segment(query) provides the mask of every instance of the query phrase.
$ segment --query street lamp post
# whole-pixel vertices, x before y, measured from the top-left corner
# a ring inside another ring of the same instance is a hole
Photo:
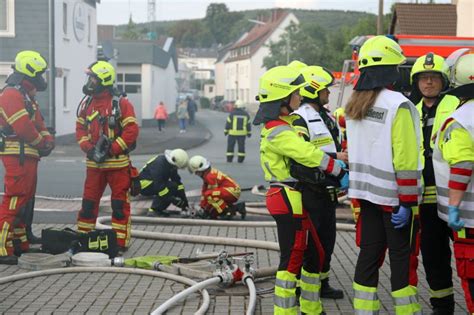
[[[289,32],[287,37],[286,35],[286,63],[289,64],[290,54],[290,43]],[[248,21],[257,24],[261,25],[265,25],[268,23],[263,22],[258,20],[248,19]],[[280,27],[276,27],[276,28],[286,32],[286,30]]]

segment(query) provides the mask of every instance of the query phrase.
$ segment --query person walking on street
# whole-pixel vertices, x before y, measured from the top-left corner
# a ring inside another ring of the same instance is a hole
[[[334,158],[347,164],[347,152],[343,152],[339,139],[339,131],[335,121],[324,106],[329,103],[329,87],[335,82],[331,72],[322,67],[316,66],[306,66],[299,70],[304,77],[308,85],[299,90],[302,97],[302,105],[291,114],[298,118],[291,125],[302,135],[304,139]],[[343,299],[344,295],[342,290],[332,288],[329,283],[330,264],[336,240],[336,211],[338,192],[338,188],[331,183],[318,185],[303,183],[302,192],[303,206],[308,212],[312,222],[315,227],[325,252],[325,258],[321,273],[321,298]]]
[[[160,132],[163,131],[164,131],[165,124],[167,119],[168,119],[168,113],[166,109],[166,107],[162,101],[160,101],[160,102],[156,108],[154,113],[154,117],[157,122],[157,125]]]
[[[421,161],[420,118],[415,106],[402,94],[388,89],[399,77],[398,66],[406,61],[399,44],[385,36],[376,36],[367,40],[360,49],[358,63],[361,74],[346,108],[346,120],[350,177],[349,197],[358,199],[361,207],[358,223],[360,227],[360,251],[356,265],[353,285],[354,295],[353,303],[356,314],[379,314],[380,304],[377,291],[380,263],[388,247],[390,262],[392,296],[396,315],[421,314],[417,288],[411,283],[416,283],[416,262],[411,259],[412,250],[416,245],[416,226],[414,216],[418,211],[418,205],[421,200]]]
[[[429,53],[418,58],[411,69],[411,79],[415,93],[423,97],[416,106],[421,118],[421,124],[423,136],[424,157],[423,182],[423,196],[419,214],[420,222],[420,245],[423,264],[430,289],[430,302],[433,308],[433,314],[454,314],[454,294],[452,278],[450,240],[452,232],[446,223],[438,217],[438,210],[436,196],[436,186],[432,159],[434,143],[433,139],[448,116],[454,112],[459,104],[458,98],[454,96],[440,93],[449,87],[449,69],[443,57]]]
[[[324,260],[324,251],[316,231],[302,203],[302,198],[297,179],[290,171],[290,166],[292,162],[302,166],[297,168],[306,170],[306,174],[297,174],[303,177],[321,178],[320,171],[333,176],[341,181],[341,185],[347,189],[348,183],[348,176],[338,163],[331,157],[318,148],[303,139],[291,126],[291,121],[295,118],[288,115],[299,107],[301,99],[298,91],[307,84],[303,76],[297,71],[287,66],[280,66],[268,70],[260,79],[258,100],[260,105],[254,121],[255,125],[264,124],[261,132],[260,149],[260,159],[265,178],[270,184],[270,188],[266,196],[266,207],[276,222],[280,252],[280,260],[275,283],[274,314],[294,315],[298,314],[296,299],[297,276],[300,275],[300,309],[302,313],[311,314],[324,314],[323,308],[320,298],[320,274]]]
[[[433,156],[433,163],[437,189],[438,215],[454,232],[454,253],[458,275],[461,281],[469,314],[474,314],[474,173],[474,55],[474,49],[465,49],[464,53],[457,57],[451,72],[451,83],[453,87],[448,93],[459,98],[460,103],[455,112],[446,119],[436,137]]]
[[[90,65],[87,71],[88,79],[83,88],[85,99],[79,106],[76,124],[76,139],[80,147],[87,157],[86,162],[87,169],[81,210],[79,211],[77,223],[79,232],[86,233],[95,229],[100,200],[107,185],[111,187],[112,229],[117,233],[117,243],[120,252],[126,251],[129,247],[131,226],[129,190],[131,186],[130,171],[131,165],[129,153],[135,148],[139,130],[133,106],[127,98],[121,97],[120,93],[114,89],[116,74],[114,67],[110,63],[103,61],[97,61]]]
[[[27,208],[32,212],[32,203],[36,190],[38,162],[41,157],[49,155],[54,148],[54,138],[47,130],[38,104],[35,98],[36,94],[46,90],[47,84],[43,76],[48,66],[46,61],[37,51],[21,51],[16,56],[12,74],[7,77],[6,85],[0,92],[0,156],[5,170],[4,177],[5,194],[0,207],[0,261],[9,260],[14,255],[18,255],[29,250],[29,244],[26,232],[27,217],[31,214],[31,221],[33,213],[27,213]]]
[[[189,118],[187,107],[187,103],[186,101],[182,101],[179,105],[177,109],[177,115],[180,131],[178,132],[183,133],[187,132],[186,131],[186,125],[187,121]]]
[[[196,102],[194,101],[192,97],[188,96],[187,97],[186,99],[187,103],[187,108],[189,123],[190,125],[194,125],[195,123],[195,116],[198,109]]]
[[[227,118],[225,126],[224,133],[227,137],[227,149],[226,156],[229,163],[233,161],[235,145],[237,141],[238,147],[238,163],[242,163],[245,158],[245,143],[246,137],[251,137],[251,124],[249,115],[245,109],[245,105],[241,100],[237,100],[234,109]]]

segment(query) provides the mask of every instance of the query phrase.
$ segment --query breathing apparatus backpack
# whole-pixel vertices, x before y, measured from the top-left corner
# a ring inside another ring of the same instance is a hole
[[[118,250],[116,233],[113,229],[95,230],[85,233],[78,232],[68,228],[62,229],[48,228],[42,230],[42,251],[48,253],[55,255],[69,251],[73,253],[84,252],[99,252],[108,254],[111,259],[117,256]]]

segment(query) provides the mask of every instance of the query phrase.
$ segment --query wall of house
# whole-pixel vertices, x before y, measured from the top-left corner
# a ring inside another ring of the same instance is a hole
[[[75,132],[76,109],[79,102],[83,96],[82,87],[86,80],[85,70],[90,64],[96,60],[97,34],[96,8],[88,4],[82,0],[64,0],[55,2],[55,63],[56,69],[55,88],[56,124],[56,130],[58,135],[70,134]]]
[[[159,102],[163,101],[167,109],[169,114],[175,112],[177,95],[176,71],[172,60],[169,61],[168,67],[165,69],[149,64],[142,64],[142,120],[149,120],[153,119],[154,111]]]
[[[457,36],[470,37],[474,37],[474,1],[470,0],[457,0]]]

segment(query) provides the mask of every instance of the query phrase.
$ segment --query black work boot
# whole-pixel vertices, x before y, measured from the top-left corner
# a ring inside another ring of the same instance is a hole
[[[26,229],[26,233],[27,239],[30,244],[41,244],[41,238],[34,235],[32,231],[31,227],[27,227]]]
[[[433,308],[433,312],[430,314],[435,315],[454,315],[454,311],[453,309],[449,310],[441,308]]]
[[[0,264],[9,265],[17,265],[18,263],[18,257],[16,256],[0,256]]]
[[[238,159],[238,163],[243,163],[245,159],[245,157],[239,156]]]
[[[342,290],[336,289],[330,286],[328,278],[321,281],[321,296],[322,298],[335,299],[342,299],[344,298],[344,294]]]
[[[430,302],[433,308],[433,312],[430,314],[439,315],[453,315],[454,313],[455,306],[454,295],[453,294],[440,298],[430,298]]]
[[[147,215],[149,217],[168,217],[170,216],[169,212],[168,212],[164,210],[159,211],[152,208],[149,208]]]
[[[233,159],[233,156],[227,156],[227,163],[232,163]]]
[[[236,209],[238,213],[240,213],[242,221],[243,220],[244,220],[246,216],[246,207],[245,202],[240,202],[236,204],[235,205]]]

